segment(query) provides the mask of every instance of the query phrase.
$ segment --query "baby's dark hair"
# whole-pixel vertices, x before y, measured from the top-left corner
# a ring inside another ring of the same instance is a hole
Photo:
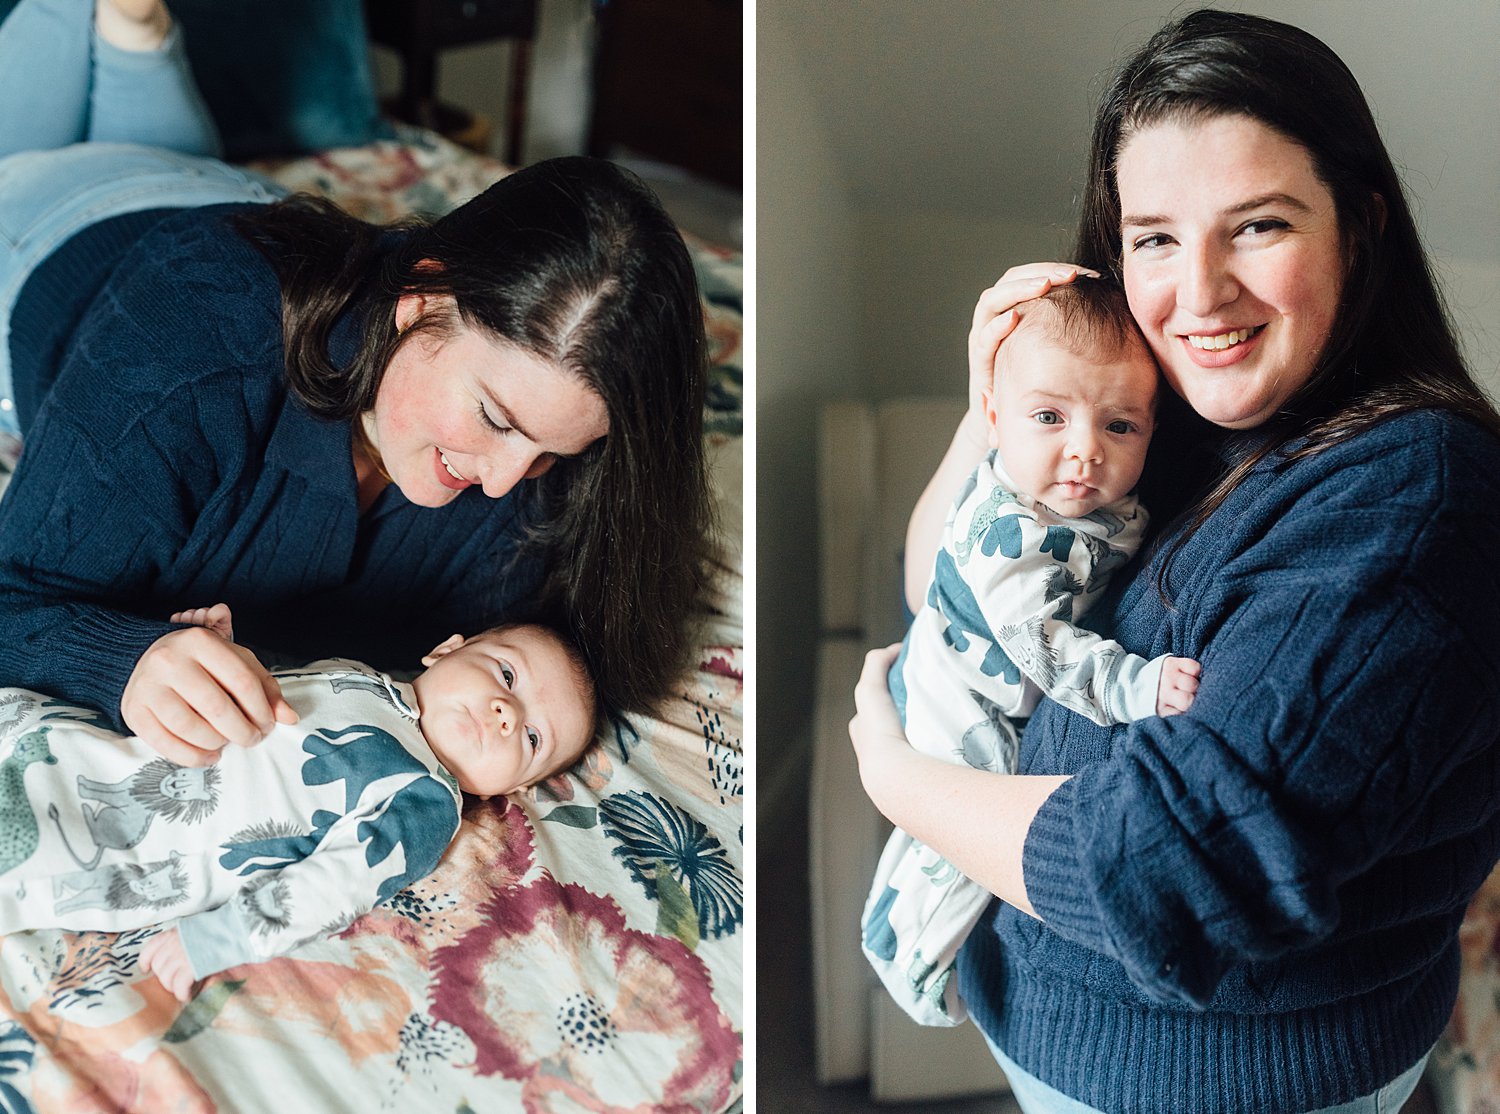
[[[605,706],[594,677],[589,669],[587,657],[574,641],[556,627],[546,623],[531,621],[510,621],[487,628],[479,635],[501,635],[519,630],[533,630],[541,632],[555,640],[563,652],[578,686],[589,706],[588,738],[592,741],[605,717]]]
[[[1093,279],[1081,276],[1069,283],[1053,287],[1041,297],[1020,303],[1015,307],[1018,323],[1029,319],[1049,338],[1076,355],[1087,358],[1104,358],[1114,356],[1127,347],[1138,345],[1149,356],[1149,349],[1131,313],[1123,287],[1109,279]]]

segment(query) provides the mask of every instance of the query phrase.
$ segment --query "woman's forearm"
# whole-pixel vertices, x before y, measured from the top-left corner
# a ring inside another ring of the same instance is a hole
[[[868,653],[855,692],[856,714],[848,726],[865,791],[877,808],[902,830],[941,853],[970,878],[1020,910],[1035,916],[1026,894],[1022,865],[1023,848],[1031,823],[1044,802],[1067,778],[1063,776],[1000,775],[922,755],[911,747],[885,680],[901,646],[896,644]]]
[[[988,434],[981,417],[972,408],[963,418],[939,466],[918,500],[910,517],[905,541],[904,568],[905,595],[910,609],[915,613],[924,602],[947,514],[962,483],[988,452]]]
[[[867,795],[893,824],[943,855],[964,874],[1017,909],[1036,916],[1026,895],[1021,856],[1031,821],[1052,792],[1067,779],[1063,776],[1001,775],[928,757],[902,742],[859,764]]]

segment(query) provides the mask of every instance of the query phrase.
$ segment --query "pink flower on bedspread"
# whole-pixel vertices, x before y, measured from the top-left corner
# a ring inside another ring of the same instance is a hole
[[[737,682],[743,682],[743,673],[737,648],[728,646],[715,646],[705,648],[704,659],[700,666],[704,672],[731,679]]]
[[[491,801],[467,800],[458,833],[434,873],[395,895],[389,903],[370,912],[343,935],[347,940],[366,935],[389,936],[399,941],[415,955],[422,955],[461,937],[481,922],[480,908],[494,893],[520,885],[534,868],[534,835],[523,810],[502,797]]]
[[[616,902],[545,875],[530,886],[495,895],[482,911],[484,923],[455,944],[434,954],[436,981],[432,1017],[461,1027],[477,1045],[475,1071],[524,1081],[525,1110],[541,1112],[561,1109],[682,1111],[720,1110],[729,1098],[741,1049],[739,1036],[713,999],[711,980],[702,962],[676,940],[629,929]],[[592,1105],[579,1105],[579,1096],[593,1096]]]
[[[579,762],[569,769],[544,780],[535,786],[530,792],[532,802],[567,803],[574,799],[577,786],[581,786],[596,793],[606,787],[614,777],[614,762],[603,747],[597,745],[589,748]]]
[[[532,868],[535,855],[534,836],[522,809],[505,798],[489,800],[466,799],[460,829],[433,875],[417,885],[428,891],[449,889],[478,897],[477,883],[485,893],[519,884]]]
[[[55,1060],[43,1065],[33,1077],[32,1108],[39,1114],[105,1114],[216,1114],[218,1106],[171,1053],[161,1049],[153,1050],[142,1063],[115,1051],[101,1054],[91,1050],[62,1048],[59,1059],[66,1057],[66,1069]]]

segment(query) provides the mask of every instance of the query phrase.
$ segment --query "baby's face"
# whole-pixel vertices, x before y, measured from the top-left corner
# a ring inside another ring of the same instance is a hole
[[[455,635],[422,660],[431,667],[414,680],[422,732],[433,751],[466,792],[485,798],[508,793],[532,784],[572,764],[591,741],[592,701],[561,643],[549,632],[535,627],[518,627],[497,634],[487,633],[465,640]]]
[[[1158,370],[1143,343],[1132,343],[1102,359],[1076,355],[1035,324],[1024,324],[1001,345],[994,390],[988,404],[992,442],[1007,473],[1024,491],[1064,517],[1079,518],[1132,492],[1140,476],[1153,429]]]

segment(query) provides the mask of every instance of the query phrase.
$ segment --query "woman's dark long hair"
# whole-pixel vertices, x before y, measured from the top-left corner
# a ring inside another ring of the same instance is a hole
[[[710,515],[702,437],[706,346],[701,303],[688,250],[654,194],[634,175],[604,160],[563,157],[519,170],[436,222],[404,221],[405,236],[395,251],[381,252],[382,229],[357,220],[327,202],[297,197],[238,217],[238,228],[269,257],[281,280],[287,380],[298,397],[320,417],[350,419],[373,406],[385,369],[398,348],[420,331],[444,336],[456,323],[431,312],[399,335],[394,324],[394,304],[402,294],[452,295],[464,324],[485,331],[575,375],[605,402],[608,436],[529,484],[537,502],[532,538],[542,546],[546,577],[537,615],[562,626],[584,651],[603,700],[615,710],[645,710],[663,695],[686,661],[686,628],[704,576]],[[332,365],[326,347],[334,322],[346,308],[363,303],[366,321],[359,351],[346,369]]]
[[[1224,115],[1248,115],[1305,149],[1316,174],[1332,195],[1350,264],[1331,335],[1310,378],[1265,425],[1255,450],[1239,461],[1187,514],[1182,540],[1205,521],[1261,459],[1303,438],[1290,457],[1308,456],[1393,416],[1418,409],[1439,408],[1460,414],[1500,436],[1500,417],[1465,367],[1400,182],[1357,81],[1336,54],[1317,38],[1293,26],[1246,14],[1200,9],[1162,28],[1120,69],[1104,94],[1096,117],[1075,257],[1078,262],[1122,279],[1122,250],[1117,165],[1122,148],[1135,133],[1157,124],[1189,122]]]

